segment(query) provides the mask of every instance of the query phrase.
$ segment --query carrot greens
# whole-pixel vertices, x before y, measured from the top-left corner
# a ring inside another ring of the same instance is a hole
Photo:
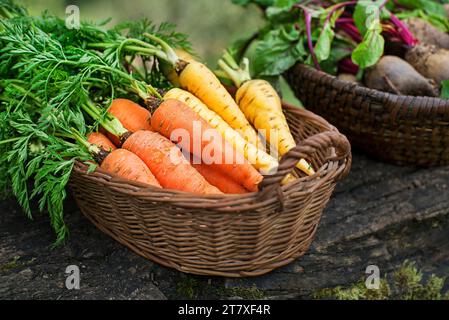
[[[104,22],[96,23],[82,22],[80,30],[67,30],[64,20],[46,13],[37,17],[28,16],[27,11],[9,0],[0,0],[0,191],[2,195],[13,193],[26,214],[31,218],[33,203],[37,202],[39,211],[48,212],[52,227],[56,234],[56,244],[60,244],[67,238],[68,228],[64,222],[63,205],[66,198],[66,187],[76,161],[86,162],[93,170],[91,149],[84,143],[86,135],[93,131],[100,125],[120,134],[126,130],[107,113],[107,107],[114,98],[122,96],[132,97],[137,100],[160,94],[152,86],[169,87],[168,83],[155,61],[154,52],[161,52],[155,43],[151,44],[143,33],[153,34],[176,47],[190,48],[186,36],[175,31],[173,25],[167,24],[156,26],[146,20],[121,24],[108,30],[104,26]],[[146,49],[153,50],[141,57],[139,52]],[[136,45],[140,50],[126,50]]]

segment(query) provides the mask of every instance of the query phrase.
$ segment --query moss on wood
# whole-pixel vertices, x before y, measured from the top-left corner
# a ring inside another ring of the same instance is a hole
[[[405,261],[400,268],[391,275],[381,280],[379,289],[367,289],[364,280],[345,288],[339,287],[323,289],[316,292],[311,297],[317,299],[359,300],[449,300],[449,291],[443,293],[444,284],[446,279],[433,275],[424,280],[423,274],[416,266],[414,262]]]

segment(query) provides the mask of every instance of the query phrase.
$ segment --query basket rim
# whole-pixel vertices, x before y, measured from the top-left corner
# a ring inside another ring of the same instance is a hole
[[[111,187],[123,193],[135,195],[140,195],[145,196],[157,194],[161,197],[161,201],[175,202],[182,199],[184,201],[190,198],[194,200],[199,198],[203,201],[211,201],[211,204],[215,203],[220,200],[224,200],[232,202],[240,200],[247,201],[258,197],[263,191],[234,195],[230,194],[206,195],[200,195],[188,192],[170,189],[162,189],[142,183],[121,178],[98,167],[92,172],[88,171],[89,166],[76,159],[73,174],[79,174],[91,179],[105,182]],[[340,164],[341,160],[334,160],[330,159],[319,168],[314,175],[302,177],[286,185],[279,186],[282,193],[287,192],[291,189],[308,190],[303,187],[312,183],[317,183],[327,179],[322,179],[331,174],[339,174],[344,175],[343,172],[348,172],[351,165],[350,159]],[[342,135],[337,128],[333,126],[323,118],[310,111],[296,107],[290,104],[283,102],[283,108],[294,112],[303,117],[308,121],[313,123],[325,132],[330,131]],[[192,206],[194,205],[194,201],[192,201]]]
[[[117,187],[127,189],[134,194],[143,194],[156,192],[159,193],[165,193],[171,196],[180,196],[201,197],[201,198],[214,200],[221,199],[225,199],[229,200],[234,199],[251,198],[260,193],[262,191],[254,192],[250,192],[243,194],[219,194],[215,195],[211,194],[207,195],[201,195],[189,192],[172,189],[160,188],[135,181],[122,178],[112,173],[107,172],[101,168],[97,167],[95,171],[89,173],[88,170],[89,166],[77,160],[76,160],[74,168],[75,172],[80,174],[85,175],[94,179],[107,180],[113,188],[115,184]],[[318,169],[314,175],[302,177],[294,181],[280,187],[284,192],[296,185],[322,179],[327,172],[328,167],[338,164],[338,161],[334,161],[330,160]]]
[[[354,90],[356,94],[364,96],[372,97],[376,99],[382,99],[396,103],[400,100],[408,100],[412,102],[415,100],[425,99],[434,101],[434,105],[437,105],[448,108],[449,113],[449,99],[443,99],[439,97],[420,96],[404,95],[400,95],[365,87],[357,83],[342,80],[337,77],[308,65],[302,63],[298,63],[286,72],[294,72],[298,69],[301,68],[317,75],[320,75],[324,79],[328,81],[325,85],[330,85],[336,89],[349,91]],[[408,108],[422,108],[422,106],[418,104],[410,103]]]

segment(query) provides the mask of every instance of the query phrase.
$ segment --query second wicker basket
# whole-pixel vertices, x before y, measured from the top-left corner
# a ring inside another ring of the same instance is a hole
[[[427,97],[400,96],[366,88],[356,84],[341,80],[306,65],[298,64],[286,73],[286,77],[298,97],[308,109],[320,115],[334,125],[348,137],[353,145],[372,155],[385,161],[400,165],[413,165],[426,166],[445,165],[449,164],[449,100]]]

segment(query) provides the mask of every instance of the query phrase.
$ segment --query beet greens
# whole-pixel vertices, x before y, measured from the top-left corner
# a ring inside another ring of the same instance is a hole
[[[405,48],[413,46],[418,42],[402,20],[408,17],[419,16],[442,30],[449,30],[449,24],[443,4],[430,0],[411,1],[407,0],[369,0],[347,1],[313,0],[298,1],[294,0],[232,0],[235,4],[246,5],[253,3],[259,6],[264,12],[267,23],[250,39],[238,41],[229,48],[238,61],[243,57],[252,42],[255,47],[250,57],[252,71],[255,77],[276,77],[281,75],[297,62],[309,64],[320,70],[333,74],[340,72],[355,74],[376,64],[386,51],[386,43],[395,43]]]

